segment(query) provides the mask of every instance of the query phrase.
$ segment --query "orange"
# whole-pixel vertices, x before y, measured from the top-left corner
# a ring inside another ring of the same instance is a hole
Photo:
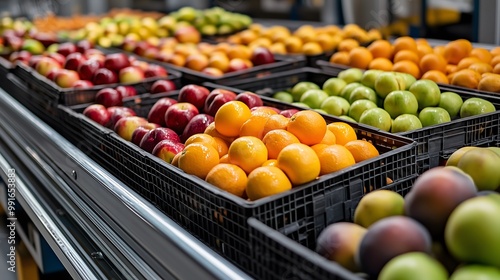
[[[430,46],[430,45],[427,39],[425,38],[419,38],[415,39],[415,41],[417,45],[417,46],[422,45]]]
[[[335,135],[334,133],[327,129],[325,133],[325,135],[320,143],[323,144],[327,144],[329,145],[336,144],[336,140]]]
[[[336,139],[336,144],[343,145],[344,145],[349,142],[357,139],[357,136],[355,131],[349,124],[342,122],[334,122],[327,125],[328,130],[330,130],[335,135]]]
[[[252,52],[249,47],[248,47],[244,45],[232,45],[227,53],[228,58],[230,59],[237,58],[246,59],[250,59],[252,55]]]
[[[500,93],[500,75],[498,74],[487,74],[489,75],[484,75],[481,79],[478,85],[478,89],[481,90],[493,92]]]
[[[271,131],[266,134],[262,140],[266,147],[268,151],[268,159],[276,159],[281,150],[290,144],[295,143],[300,143],[299,139],[293,134],[285,130],[281,129],[277,129]]]
[[[213,137],[213,138],[216,143],[216,148],[219,154],[219,157],[221,157],[227,154],[228,150],[228,144],[222,139],[218,137]]]
[[[357,47],[359,47],[359,43],[357,40],[350,38],[346,38],[348,39],[345,39],[340,42],[339,43],[337,47],[337,51],[341,52],[346,51],[344,52],[349,52],[353,49]]]
[[[418,79],[419,77],[420,79],[420,70],[418,65],[412,61],[407,60],[403,60],[398,62],[394,64],[392,70],[398,72],[407,73],[413,76]]]
[[[385,71],[391,71],[393,66],[393,64],[390,59],[380,57],[372,60],[368,66],[368,69],[373,69]]]
[[[458,64],[460,60],[468,56],[472,49],[472,44],[467,40],[463,39],[459,39],[447,43],[444,48],[443,57],[451,64]]]
[[[347,148],[341,145],[334,144],[336,145],[318,146],[313,146],[313,150],[314,149],[320,161],[321,167],[320,175],[323,175],[331,173],[353,165],[356,163],[354,158]]]
[[[485,73],[489,73],[492,72],[493,69],[491,65],[485,62],[478,62],[470,65],[468,68],[469,69],[473,70],[481,74]]]
[[[419,63],[420,70],[421,70],[423,74],[431,70],[437,70],[444,73],[446,72],[446,67],[447,63],[445,59],[441,56],[434,53],[429,53],[431,54],[427,54],[422,57]]]
[[[245,122],[244,122],[240,129],[239,136],[253,136],[262,139],[264,126],[268,120],[268,116],[256,115],[249,117],[249,119]]]
[[[176,154],[172,160],[171,164],[176,167],[178,167],[178,160],[182,152],[180,152]]]
[[[219,163],[229,163],[228,156],[228,154],[226,154],[220,158]]]
[[[407,36],[403,36],[395,39],[393,43],[394,49],[394,54],[402,50],[409,50],[415,52],[417,52],[417,45],[415,39],[411,37]]]
[[[451,84],[468,88],[474,89],[478,86],[481,75],[477,72],[473,70],[469,69],[463,69],[453,74],[453,76],[451,80]]]
[[[212,123],[208,125],[204,132],[206,134],[210,135],[210,136],[219,138],[223,140],[227,143],[231,143],[234,139],[233,137],[227,137],[221,134],[216,130],[214,121]]]
[[[277,160],[275,159],[268,159],[268,160],[264,162],[261,166],[273,166],[277,167]]]
[[[282,149],[277,158],[279,168],[284,171],[294,186],[303,184],[314,180],[320,173],[321,166],[320,165],[320,160],[312,148],[302,143],[293,143]]]
[[[301,143],[308,145],[313,145],[321,142],[325,134],[326,130],[326,122],[322,116],[318,112],[311,110],[304,110],[296,113],[290,118],[287,126],[287,130],[293,134],[298,138]]]
[[[240,101],[229,101],[221,106],[215,115],[214,120],[216,130],[221,134],[228,137],[235,137],[239,135],[240,129],[243,124],[251,117],[251,112],[247,105]]]
[[[492,73],[499,74],[500,74],[500,63],[498,64],[493,68]]]
[[[389,41],[385,40],[377,40],[373,42],[367,47],[372,54],[373,58],[384,58],[389,59],[392,57],[393,47]]]
[[[275,110],[269,107],[264,106],[260,106],[251,110],[251,115],[254,116],[269,116],[278,114]]]
[[[454,72],[458,71],[458,69],[456,65],[448,64],[447,63],[446,70],[446,74],[454,73]]]
[[[414,63],[418,64],[420,59],[418,54],[416,52],[409,50],[402,50],[398,52],[397,52],[394,57],[393,60],[394,63],[405,60],[413,61]]]
[[[473,48],[470,53],[469,56],[478,58],[482,61],[486,63],[490,63],[493,57],[493,56],[490,52],[490,51],[484,48]]]
[[[185,146],[187,146],[193,143],[199,142],[208,144],[212,146],[217,149],[218,145],[215,139],[211,136],[207,134],[202,133],[198,133],[191,136],[184,142]]]
[[[379,155],[379,152],[373,144],[367,141],[363,140],[355,140],[346,144],[344,147],[347,148],[354,158],[355,162],[357,163],[365,160],[370,159]]]
[[[474,63],[481,62],[481,61],[479,58],[475,57],[467,57],[460,60],[460,61],[457,65],[457,70],[467,69],[468,67]]]
[[[418,44],[417,45],[417,52],[419,57],[421,58],[427,54],[432,53],[434,53],[434,51],[432,47],[428,45]]]
[[[490,50],[490,52],[493,56],[497,56],[500,55],[500,46],[497,46]]]
[[[349,52],[345,51],[341,51],[335,53],[331,56],[329,61],[332,63],[344,65],[348,65],[349,63]]]
[[[349,66],[362,69],[367,69],[368,66],[373,59],[373,57],[370,51],[364,47],[356,47],[349,52]]]
[[[219,163],[211,169],[207,175],[205,180],[209,183],[223,190],[240,197],[244,196],[247,184],[248,179],[246,173],[239,167],[237,165],[225,163]]]
[[[267,120],[263,128],[262,135],[264,136],[270,131],[276,129],[285,129],[285,131],[289,121],[289,118],[279,114],[275,114],[277,115],[271,115]]]
[[[216,149],[212,146],[208,144],[198,142],[186,146],[179,157],[178,162],[178,167],[188,174],[194,175],[202,179],[205,179],[208,173],[215,165],[219,164],[219,155]]]
[[[449,84],[449,80],[445,73],[442,72],[437,70],[431,70],[426,72],[422,75],[421,79],[426,79],[431,80],[437,83],[445,84]]]
[[[436,45],[433,49],[435,54],[439,55],[444,57],[444,53],[445,47],[444,45],[438,45],[437,47]]]
[[[259,167],[254,170],[248,175],[248,179],[246,191],[247,195],[250,200],[255,200],[290,190],[292,187],[290,180],[288,179],[286,175],[281,169],[274,166],[262,166],[264,167]]]
[[[250,173],[254,169],[262,165],[268,158],[268,152],[266,147],[264,143],[258,138],[251,136],[244,136],[234,140],[229,147],[228,152],[228,157],[229,163],[235,164],[242,168],[246,173]]]
[[[496,55],[498,56],[493,57],[490,63],[493,68],[498,64],[500,63],[500,55]]]

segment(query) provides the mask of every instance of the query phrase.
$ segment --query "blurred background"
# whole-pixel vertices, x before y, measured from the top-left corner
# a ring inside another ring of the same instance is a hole
[[[196,8],[207,8],[215,6],[220,6],[227,10],[246,14],[265,22],[269,22],[281,20],[294,21],[305,21],[321,24],[335,24],[342,25],[350,23],[355,23],[366,29],[375,28],[383,28],[392,35],[409,35],[415,37],[423,37],[450,40],[464,38],[475,42],[500,44],[500,0],[264,0],[256,1],[234,0],[215,0],[210,1],[190,0],[106,0],[0,0],[0,12],[5,14],[26,16],[32,18],[45,16],[51,14],[62,16],[68,16],[92,14],[103,14],[114,8],[127,8],[166,13],[176,10],[184,6],[190,6]]]

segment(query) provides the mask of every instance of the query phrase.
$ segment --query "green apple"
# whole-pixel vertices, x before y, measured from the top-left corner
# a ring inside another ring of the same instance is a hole
[[[416,115],[418,110],[418,102],[414,95],[409,91],[400,90],[396,90],[388,94],[384,101],[383,108],[390,114],[391,118],[395,119],[397,117],[402,114],[412,114]]]
[[[292,104],[292,105],[306,109],[311,109],[308,105],[301,102],[294,102],[290,104]]]
[[[496,190],[500,185],[500,174],[499,170],[500,162],[500,156],[490,149],[482,148],[476,148],[465,152],[460,158],[456,166],[471,176],[478,190]]]
[[[467,151],[478,148],[478,147],[469,146],[465,146],[465,147],[460,148],[451,154],[451,155],[446,162],[446,166],[454,166],[456,167],[461,158]]]
[[[338,117],[340,118],[347,121],[355,123],[356,123],[358,122],[354,119],[348,116],[344,115]]]
[[[428,107],[419,112],[419,116],[418,116],[424,128],[425,127],[450,122],[451,120],[449,113],[444,109],[439,107]]]
[[[275,93],[272,97],[279,100],[284,102],[291,103],[293,102],[293,96],[289,93],[284,91],[280,91],[280,92]]]
[[[374,89],[375,85],[375,82],[377,78],[380,73],[384,73],[383,72],[382,70],[369,69],[371,70],[367,70],[364,72],[360,82],[365,86],[369,87],[373,89]]]
[[[413,83],[417,81],[416,79],[413,75],[406,73],[396,72],[396,75],[402,77],[405,82],[405,90],[408,90],[411,86]]]
[[[25,39],[22,44],[21,49],[29,52],[34,55],[37,55],[41,54],[45,51],[45,47],[44,46],[40,41],[32,39]]]
[[[380,108],[373,108],[365,111],[364,111],[360,117],[359,122],[368,125],[378,128],[384,131],[390,131],[392,123],[392,120],[389,114],[384,109]]]
[[[306,104],[311,108],[314,109],[318,109],[320,108],[323,101],[328,97],[329,97],[327,93],[322,90],[318,89],[310,89],[303,93],[299,102]]]
[[[405,88],[405,83],[404,79],[401,75],[397,75],[393,72],[385,72],[380,74],[379,74],[376,80],[375,81],[374,87],[376,92],[381,98],[385,98],[389,93],[395,90],[404,90]]]
[[[348,101],[341,97],[335,96],[330,96],[324,100],[319,108],[325,111],[330,115],[339,116],[347,114],[350,108],[350,105]]]
[[[416,115],[410,114],[402,114],[397,117],[393,120],[392,125],[391,132],[394,133],[406,132],[422,128],[422,124],[418,117]]]
[[[427,107],[434,107],[439,105],[441,94],[440,90],[438,86],[435,82],[431,80],[422,79],[413,83],[409,90],[411,92],[414,94],[418,102],[419,108],[421,110]]]
[[[352,118],[357,122],[360,118],[363,112],[369,109],[376,108],[377,108],[377,105],[373,102],[369,100],[365,99],[360,99],[362,100],[357,100],[352,103],[349,110],[348,115],[348,116]]]
[[[343,99],[349,100],[351,94],[354,89],[358,87],[362,86],[362,84],[358,82],[354,82],[354,83],[347,84],[342,90],[340,94],[340,97],[345,98]]]
[[[350,83],[356,82],[360,82],[363,75],[363,71],[361,69],[355,68],[350,68],[339,72],[339,73],[337,77],[345,81],[349,84]]]
[[[500,258],[497,256],[500,251],[500,220],[498,216],[500,212],[500,204],[497,199],[490,197],[494,195],[480,196],[474,197],[467,200],[458,205],[453,211],[447,221],[445,229],[445,240],[446,246],[453,257],[461,262],[481,264],[492,266],[500,268]]]
[[[442,92],[438,106],[446,110],[447,110],[450,115],[451,118],[457,117],[459,113],[463,103],[462,97],[456,93],[447,91],[448,92]]]
[[[342,90],[347,84],[347,82],[342,79],[333,77],[334,78],[330,78],[323,83],[322,88],[328,95],[333,96],[339,96]]]
[[[448,280],[448,273],[444,266],[438,261],[426,253],[420,252],[410,252],[398,256],[390,260],[382,269],[377,279],[380,280],[398,280],[402,279],[407,280],[420,280],[424,279],[441,280]]]
[[[364,86],[359,86],[361,87],[356,87],[351,93],[349,97],[349,102],[352,103],[357,100],[365,99],[369,100],[373,102],[377,102],[377,95],[374,90],[368,87]]]
[[[500,269],[496,267],[482,265],[474,264],[465,265],[458,268],[454,271],[449,280],[469,280],[473,279],[490,280],[495,280],[500,279]]]
[[[305,81],[304,82],[300,82],[294,85],[291,91],[291,93],[295,102],[299,102],[302,95],[304,93],[308,90],[311,89],[320,89],[318,85],[314,83]]]
[[[460,116],[461,118],[488,113],[495,112],[496,110],[495,106],[490,102],[484,99],[480,98],[473,97],[466,100],[464,102],[460,110]]]
[[[324,111],[326,110],[320,109],[312,109],[315,111],[322,114],[328,115],[328,112]]]
[[[52,44],[51,44],[47,47],[46,52],[49,53],[56,53],[59,47],[59,44],[58,43],[54,43]]]

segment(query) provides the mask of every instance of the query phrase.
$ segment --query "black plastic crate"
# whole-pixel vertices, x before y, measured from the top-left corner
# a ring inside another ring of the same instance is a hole
[[[307,243],[328,224],[353,216],[349,208],[355,207],[361,198],[371,187],[379,188],[387,185],[388,178],[394,181],[393,185],[415,176],[417,172],[415,164],[416,157],[415,142],[409,139],[353,124],[359,138],[371,141],[380,150],[381,156],[357,164],[341,171],[326,175],[315,181],[295,188],[290,191],[251,202],[235,196],[219,189],[194,176],[186,174],[177,168],[144,151],[130,142],[126,141],[110,130],[95,123],[79,113],[84,109],[85,105],[70,107],[59,105],[60,119],[58,130],[102,166],[214,250],[252,274],[250,234],[247,219],[251,217],[262,217],[275,228],[283,228],[289,235],[297,237],[297,241]],[[144,95],[129,102],[128,106],[144,117],[157,99],[165,96],[176,98],[179,94]],[[288,104],[264,97],[264,104],[282,109],[291,108]],[[341,120],[327,117],[328,122]]]
[[[402,133],[396,134],[413,139],[418,143],[417,154],[417,161],[419,168],[419,174],[440,164],[440,159],[445,158],[458,149],[465,146],[483,146],[500,140],[500,95],[490,94],[482,94],[475,91],[469,90],[452,89],[448,87],[440,86],[441,91],[452,91],[460,95],[464,100],[469,98],[476,97],[485,99],[493,103],[497,109],[495,112],[486,114],[452,120],[451,122]],[[334,72],[326,72],[323,70],[307,67],[274,74],[270,76],[256,80],[248,79],[235,81],[230,84],[226,85],[228,89],[235,88],[251,91],[259,94],[268,96],[278,91],[288,89],[300,81],[308,81],[316,83],[320,86],[329,78],[337,76]]]
[[[86,89],[62,88],[42,75],[37,72],[32,68],[22,63],[17,63],[12,73],[19,77],[28,87],[32,91],[32,95],[37,94],[43,96],[44,104],[55,108],[57,104],[61,104],[70,106],[72,105],[93,102],[96,94],[100,89],[110,87],[116,87],[120,85],[129,85],[134,87],[140,95],[141,94],[148,92],[152,84],[156,81],[162,79],[172,80],[178,87],[180,84],[180,80],[181,74],[174,70],[168,70],[168,77],[157,77],[147,78],[140,82],[127,84],[121,83],[99,85]]]

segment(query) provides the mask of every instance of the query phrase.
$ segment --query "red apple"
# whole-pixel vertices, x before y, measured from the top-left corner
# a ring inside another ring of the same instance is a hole
[[[152,48],[156,48],[149,43],[145,41],[139,41],[141,42],[137,42],[133,50],[134,53],[140,56],[143,56],[147,49]]]
[[[28,65],[32,68],[36,70],[38,63],[41,59],[45,57],[46,56],[40,55],[32,55],[28,62]],[[62,68],[62,67],[63,66],[59,67]],[[60,65],[62,65],[61,63]]]
[[[55,81],[55,77],[57,73],[62,69],[60,68],[56,68],[49,70],[49,71],[46,76],[46,78],[52,81]]]
[[[110,123],[111,116],[106,107],[100,104],[93,104],[89,106],[83,111],[83,115],[104,126],[106,126]]]
[[[195,116],[189,121],[180,137],[183,144],[190,136],[200,133],[204,133],[204,132],[209,125],[214,121],[213,117],[207,114],[199,114]]]
[[[126,54],[122,53],[113,53],[115,54],[110,54],[106,55],[104,63],[104,67],[110,70],[117,72],[126,67],[130,66],[130,63]]]
[[[126,107],[116,106],[111,106],[113,107],[108,107],[107,109],[111,116],[110,125],[112,129],[118,121],[122,118],[130,116],[136,116],[136,115],[135,111],[130,108]]]
[[[184,43],[199,43],[201,39],[201,35],[199,31],[194,27],[189,25],[190,26],[186,26],[180,27],[175,31],[174,36],[179,42]]]
[[[184,130],[189,121],[195,116],[199,114],[198,110],[193,104],[184,102],[182,103],[177,103],[170,106],[167,110],[165,114],[165,126],[175,131],[176,133],[181,134]]]
[[[119,71],[119,81],[122,83],[137,83],[143,80],[144,80],[145,76],[144,77],[144,72],[141,68],[133,66],[129,66],[124,68]]]
[[[146,71],[150,64],[144,61],[135,59],[134,57],[130,57],[130,60],[131,66],[137,67],[143,70],[144,71]]]
[[[4,44],[14,51],[18,51],[21,50],[24,41],[21,37],[23,36],[12,35],[14,36],[6,36],[4,33]]]
[[[70,88],[76,81],[80,80],[80,78],[77,72],[72,70],[62,69],[61,69],[55,74],[54,81],[58,86],[59,86],[63,88]]]
[[[132,136],[131,142],[138,146],[139,146],[142,139],[147,133],[148,132],[153,129],[159,127],[159,125],[152,123],[147,123],[146,125],[136,128],[133,133]]]
[[[246,104],[250,109],[254,107],[256,107],[263,106],[263,102],[259,95],[256,94],[252,92],[247,92],[249,91],[238,94],[235,100],[240,101]]]
[[[72,53],[67,56],[66,55],[66,60],[64,64],[64,68],[70,70],[78,71],[79,67],[87,60],[85,56],[82,54],[78,52],[74,52],[76,53]]]
[[[180,138],[176,132],[169,128],[163,127],[160,127],[153,129],[146,133],[142,139],[139,146],[144,150],[147,152],[151,153],[158,142],[159,142],[163,140],[169,140],[175,142],[180,142]]]
[[[160,51],[158,48],[154,47],[150,47],[150,48],[145,49],[142,55],[140,56],[150,59],[155,59],[158,55]]]
[[[177,142],[176,142],[169,140],[163,140],[159,142],[158,142],[156,146],[154,148],[152,152],[153,155],[158,157],[168,163],[172,163],[172,161],[175,156],[176,155],[184,150],[184,144]]]
[[[171,91],[176,90],[176,86],[175,83],[169,80],[156,80],[152,85],[150,89],[150,93],[154,94],[159,93],[167,92]]]
[[[227,102],[231,101],[236,99],[236,94],[233,92],[228,90],[220,89],[215,89],[210,92],[205,102],[204,111],[204,112],[212,116],[215,116],[215,114],[220,107]]]
[[[76,43],[77,51],[81,53],[85,53],[85,51],[86,51],[93,48],[93,43],[87,40],[82,40]]]
[[[137,42],[130,40],[125,40],[121,47],[121,49],[122,49],[127,52],[133,52],[137,44]]]
[[[84,55],[88,58],[91,58],[88,56],[99,55],[103,55],[104,57],[104,53],[101,50],[92,48],[84,51]]]
[[[102,68],[101,64],[98,60],[94,59],[88,59],[81,64],[77,70],[81,78],[81,79],[88,80],[92,80],[95,73],[98,69]]]
[[[289,118],[299,111],[298,109],[286,109],[288,110],[283,110],[280,112],[278,113],[280,114],[288,118]]]
[[[55,34],[42,32],[36,31],[32,29],[31,31],[30,29],[30,34],[31,38],[36,40],[43,44],[45,48],[53,44],[58,43],[58,39],[56,35]]]
[[[47,56],[54,59],[60,63],[61,65],[65,65],[66,59],[66,57],[58,53],[49,53]],[[69,69],[72,70],[74,69]]]
[[[42,75],[45,76],[49,73],[50,70],[55,69],[62,69],[62,66],[55,60],[49,57],[41,57],[37,63],[36,64],[36,71]]]
[[[149,64],[147,69],[145,71],[145,77],[149,78],[150,77],[166,77],[168,74],[167,70],[164,68],[158,65],[154,64]]]
[[[96,103],[104,105],[105,107],[120,106],[123,104],[122,99],[122,97],[119,92],[112,88],[103,88],[96,93],[95,100]]]
[[[105,55],[99,52],[94,52],[96,53],[90,52],[90,54],[85,54],[85,56],[87,59],[88,60],[96,60],[99,62],[100,68],[103,68],[104,66],[104,62],[106,58]],[[89,51],[93,50],[94,49],[90,49]]]
[[[243,70],[250,68],[246,61],[240,58],[234,58],[229,61],[229,67],[227,72],[231,72]]]
[[[92,88],[94,86],[92,82],[87,80],[78,80],[70,87],[77,88]]]
[[[96,71],[92,79],[93,83],[96,85],[109,84],[113,84],[118,82],[118,76],[112,71],[106,68],[101,68],[97,70]]]
[[[122,97],[123,98],[135,96],[137,95],[137,90],[132,86],[119,86],[115,88],[121,95]]]
[[[280,109],[270,106],[258,106],[251,108],[251,110],[252,112],[256,110],[259,110],[260,108],[264,108],[272,110],[279,114],[281,111]]]
[[[208,89],[202,86],[191,84],[190,84],[181,88],[179,92],[179,96],[178,98],[179,102],[187,102],[192,104],[196,106],[199,111],[203,110],[205,103],[206,100],[210,92]]]
[[[124,117],[117,121],[114,127],[114,131],[121,137],[127,141],[131,141],[134,130],[138,127],[146,125],[148,123],[147,120],[141,117],[135,116],[126,116],[128,117]]]
[[[30,52],[23,50],[22,51],[12,52],[9,57],[9,61],[12,62],[18,61],[28,64],[29,60],[31,59],[32,55]]]
[[[200,72],[211,76],[218,77],[222,76],[225,74],[220,69],[212,67],[206,67]]]
[[[165,114],[168,108],[174,104],[178,103],[175,99],[164,97],[156,101],[156,102],[150,110],[148,114],[148,121],[154,123],[156,123],[162,126],[165,126]]]
[[[63,55],[64,56],[68,56],[69,54],[77,52],[77,48],[75,44],[71,42],[64,42],[66,43],[61,43],[58,48],[57,53],[59,53]]]
[[[270,52],[268,48],[262,47],[256,47],[253,51],[250,59],[251,61],[255,66],[260,65],[267,64],[275,62],[274,55]]]

